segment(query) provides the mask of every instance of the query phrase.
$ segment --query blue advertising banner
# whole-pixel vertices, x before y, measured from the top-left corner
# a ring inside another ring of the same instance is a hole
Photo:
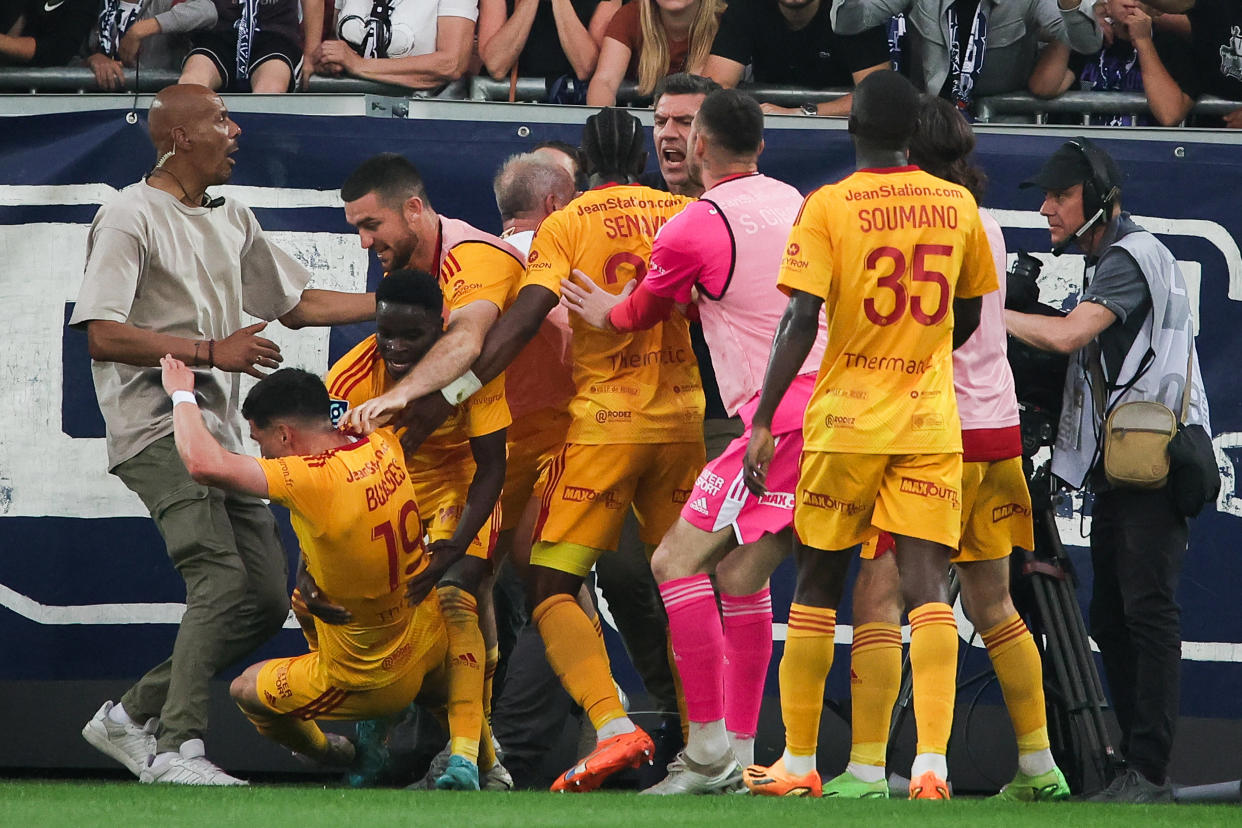
[[[182,608],[183,586],[167,561],[162,542],[137,498],[106,472],[102,424],[91,383],[84,335],[64,328],[81,281],[87,228],[99,204],[149,171],[155,158],[142,121],[130,125],[121,110],[4,118],[0,143],[0,299],[8,317],[0,353],[0,575],[0,680],[134,679],[168,653]],[[1242,215],[1236,204],[1242,157],[1235,146],[1181,134],[1155,141],[1114,130],[1100,138],[1129,176],[1123,190],[1124,207],[1166,242],[1182,264],[1198,315],[1199,350],[1212,411],[1213,437],[1224,482],[1219,501],[1194,523],[1179,593],[1183,614],[1183,714],[1201,717],[1242,717],[1242,569],[1235,555],[1242,505],[1237,476],[1242,453],[1242,387],[1232,379],[1242,356],[1237,300],[1242,302]],[[578,143],[579,125],[539,122],[536,108],[519,130],[515,121],[463,120],[428,120],[322,116],[239,114],[241,149],[232,182],[211,193],[247,202],[276,241],[313,271],[315,286],[359,291],[376,284],[380,272],[344,219],[337,188],[364,158],[382,151],[400,152],[420,166],[435,210],[488,229],[499,229],[490,180],[505,157],[552,138]],[[1047,133],[982,130],[977,158],[991,178],[986,204],[1004,227],[1009,250],[1047,251],[1049,241],[1037,194],[1016,188],[1063,139]],[[844,129],[782,128],[770,129],[761,169],[808,192],[853,170],[853,152]],[[367,332],[365,326],[294,333],[273,325],[268,330],[292,364],[321,372]],[[1070,304],[1081,285],[1082,259],[1070,254],[1047,262],[1042,280],[1044,302]],[[1091,571],[1084,550],[1090,517],[1079,510],[1059,517],[1061,533],[1079,565],[1085,597]],[[302,645],[291,621],[287,630],[258,655],[295,653]],[[784,622],[792,585],[784,569],[774,589],[778,622]],[[849,683],[838,666],[828,692],[844,697]],[[842,625],[837,643],[848,645],[850,630]]]

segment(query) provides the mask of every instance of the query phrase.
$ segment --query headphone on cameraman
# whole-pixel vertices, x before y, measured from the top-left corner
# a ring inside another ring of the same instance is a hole
[[[1082,198],[1085,221],[1078,229],[1050,251],[1055,256],[1059,256],[1101,220],[1107,222],[1111,216],[1112,210],[1121,189],[1114,181],[1103,153],[1087,139],[1082,137],[1070,139],[1065,145],[1076,149],[1087,163],[1091,176],[1082,182]]]

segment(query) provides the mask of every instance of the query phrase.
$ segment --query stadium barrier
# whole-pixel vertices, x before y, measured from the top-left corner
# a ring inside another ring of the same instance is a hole
[[[1078,117],[1087,126],[1092,116],[1150,114],[1145,95],[1135,92],[1106,92],[1070,91],[1052,99],[1044,99],[1018,92],[981,97],[976,101],[976,115],[980,122],[1004,121],[1043,124],[1052,116]],[[0,93],[93,93],[96,87],[93,73],[85,67],[44,68],[0,67]],[[435,96],[398,86],[359,79],[313,76],[308,83],[308,93],[363,94],[393,97],[426,98]],[[743,88],[758,99],[789,107],[834,100],[850,93],[848,88],[814,89],[786,86],[746,84]],[[136,70],[127,68],[125,74],[127,91],[154,92],[177,81],[179,73],[171,70]],[[469,99],[479,101],[508,102],[511,89],[509,80],[499,80],[480,75],[468,80]],[[538,102],[546,96],[545,79],[519,77],[513,87],[516,100],[522,102]],[[1221,116],[1241,107],[1242,103],[1206,96],[1197,101],[1191,112],[1197,115]],[[619,88],[618,100],[626,105],[646,107],[650,105],[650,97],[641,95],[633,81],[624,81]]]
[[[87,227],[99,204],[142,176],[154,160],[141,114],[129,110],[131,95],[0,96],[0,219],[0,302],[9,309],[8,336],[0,342],[0,411],[9,426],[0,437],[0,668],[1,766],[98,767],[104,763],[77,735],[95,708],[167,653],[181,609],[182,588],[138,499],[105,472],[102,422],[95,401],[83,335],[64,329],[81,279]],[[1242,221],[1234,193],[1242,178],[1241,134],[1226,132],[982,125],[977,156],[991,178],[987,204],[1004,228],[1009,250],[1046,251],[1049,241],[1036,196],[1016,188],[1065,137],[1083,131],[1098,139],[1131,175],[1124,185],[1124,205],[1168,244],[1182,264],[1197,313],[1203,371],[1213,411],[1213,437],[1225,484],[1215,508],[1194,522],[1179,598],[1184,608],[1183,715],[1173,773],[1186,783],[1242,777],[1242,756],[1229,745],[1241,738],[1242,699],[1235,690],[1242,682],[1242,573],[1234,552],[1242,503],[1237,464],[1242,458],[1242,387],[1233,380],[1242,357],[1235,302],[1242,301]],[[244,131],[234,180],[212,192],[249,203],[275,240],[312,269],[317,286],[359,291],[380,276],[344,220],[337,188],[354,165],[372,153],[397,150],[419,163],[436,209],[490,229],[497,225],[490,178],[505,157],[547,139],[577,141],[588,108],[416,100],[361,95],[228,96]],[[853,153],[841,119],[774,118],[761,169],[808,192],[853,170]],[[213,710],[213,752],[223,765],[237,770],[290,766],[287,757],[258,738],[228,702],[219,685]],[[1009,729],[994,707],[976,712],[963,735],[976,749],[956,752],[954,775],[963,789],[1001,775]],[[271,327],[289,363],[321,372],[366,333],[365,326],[293,332]],[[1044,255],[1043,301],[1064,302],[1081,286],[1082,258]],[[1083,577],[1080,599],[1090,584],[1085,539],[1090,512],[1079,497],[1058,518],[1058,528]],[[793,575],[785,568],[773,586],[778,651],[768,678],[773,691]],[[303,645],[292,626],[255,657],[289,654]],[[770,697],[760,738],[761,758],[781,737]],[[823,745],[826,765],[845,757],[844,731],[839,727]],[[842,667],[829,679],[828,696],[843,699],[849,691]],[[847,664],[851,629],[840,625],[838,664]],[[977,642],[967,653],[974,670],[987,662]],[[632,671],[619,667],[625,689],[639,691]],[[971,755],[987,756],[990,771],[970,768]],[[56,711],[48,718],[27,715],[31,709]],[[617,665],[626,662],[612,637]]]

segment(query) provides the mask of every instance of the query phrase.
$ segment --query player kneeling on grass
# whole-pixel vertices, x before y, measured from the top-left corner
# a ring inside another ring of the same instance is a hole
[[[348,765],[354,758],[354,746],[342,736],[325,734],[314,721],[370,718],[398,713],[423,691],[426,702],[443,707],[444,697],[429,698],[448,686],[447,635],[432,582],[422,579],[424,595],[407,600],[407,585],[429,567],[422,540],[421,520],[397,442],[391,432],[378,432],[360,440],[343,435],[331,425],[328,392],[318,376],[296,369],[280,370],[262,380],[249,394],[242,409],[264,459],[231,453],[222,448],[205,426],[194,395],[194,372],[168,355],[161,362],[163,384],[173,401],[174,435],[178,453],[195,481],[272,500],[289,508],[307,570],[324,593],[348,612],[353,620],[340,626],[316,622],[318,649],[302,656],[264,661],[249,667],[230,687],[234,700],[262,734],[306,757],[327,765]]]

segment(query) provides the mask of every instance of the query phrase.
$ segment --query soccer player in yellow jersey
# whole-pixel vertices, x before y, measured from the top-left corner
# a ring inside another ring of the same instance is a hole
[[[375,254],[387,272],[406,267],[436,274],[444,299],[445,330],[422,359],[402,367],[401,383],[442,383],[463,373],[478,354],[486,331],[499,315],[522,275],[524,256],[502,239],[434,211],[418,169],[403,156],[387,153],[371,157],[352,172],[340,189],[347,221],[356,226],[362,246]],[[442,607],[448,620],[451,648],[468,661],[482,665],[484,713],[490,713],[491,681],[499,658],[491,592],[491,571],[478,587],[442,595]],[[415,464],[423,471],[414,474],[419,500],[433,533],[443,530],[443,538],[452,533],[467,495],[472,470],[430,478],[436,465],[455,461],[442,453]],[[343,382],[367,372],[365,345],[345,358],[362,358],[362,363],[344,362],[339,366]],[[355,403],[347,418],[375,403],[369,398]],[[458,440],[457,459],[470,459],[463,437]],[[490,764],[490,736],[482,747],[484,768]],[[415,458],[412,445],[406,457]]]
[[[448,685],[448,642],[437,598],[429,583],[411,593],[410,584],[428,567],[418,506],[394,436],[382,430],[360,440],[343,436],[331,423],[327,390],[315,375],[296,369],[284,369],[265,378],[249,392],[242,410],[264,459],[227,452],[206,429],[194,392],[195,373],[169,355],[161,360],[163,386],[172,399],[176,448],[192,478],[202,483],[272,500],[288,507],[309,574],[350,616],[349,622],[337,626],[316,622],[317,649],[300,657],[272,659],[251,666],[231,684],[231,695],[260,732],[294,751],[326,764],[348,765],[355,750],[345,737],[325,735],[314,721],[390,716],[406,707],[425,688],[442,707]],[[444,788],[470,788],[468,775],[445,774]],[[457,768],[474,769],[473,757],[455,756]]]
[[[907,165],[907,149],[915,124],[919,96],[908,80],[893,71],[879,71],[857,85],[849,121],[859,171],[808,196],[790,235],[777,283],[790,297],[773,346],[746,456],[746,480],[752,491],[761,492],[773,447],[770,425],[773,412],[813,344],[823,307],[829,340],[804,422],[804,444],[795,504],[798,577],[779,678],[787,749],[772,767],[751,766],[743,777],[753,793],[821,795],[815,755],[824,684],[833,656],[835,614],[849,557],[841,553],[883,529],[894,536],[902,590],[909,610],[918,749],[911,775],[911,798],[948,798],[945,752],[953,716],[957,629],[948,599],[947,568],[960,534],[962,444],[953,384],[952,349],[966,340],[978,324],[981,296],[997,288],[995,269],[974,199],[968,191]]]
[[[629,334],[608,333],[574,321],[573,344],[575,394],[567,445],[551,467],[531,558],[533,617],[546,644],[548,659],[569,692],[588,714],[600,739],[595,751],[553,783],[553,790],[591,791],[612,773],[652,755],[652,740],[627,717],[613,685],[603,644],[574,596],[601,552],[616,547],[625,510],[634,507],[644,542],[653,546],[675,520],[704,461],[701,425],[704,403],[686,320],[680,316],[648,330]],[[526,277],[511,307],[489,331],[478,361],[444,393],[468,394],[499,374],[527,343],[559,300],[562,280],[578,269],[598,275],[604,289],[617,294],[644,275],[655,232],[687,203],[687,199],[633,184],[645,163],[641,123],[623,110],[606,108],[587,120],[582,144],[594,188],[543,221],[529,251]],[[401,382],[353,423],[365,428],[404,408],[417,397]],[[419,423],[446,404],[434,396],[422,397],[411,413]]]
[[[464,403],[417,451],[404,457],[422,514],[432,563],[423,578],[436,583],[449,633],[451,659],[462,668],[454,672],[453,680],[463,682],[458,696],[481,700],[464,715],[473,715],[482,772],[506,789],[507,772],[497,765],[486,720],[489,709],[481,624],[496,638],[490,593],[492,581],[491,555],[499,528],[498,498],[506,475],[506,430],[511,422],[503,389],[504,377],[499,377]],[[398,270],[385,277],[377,288],[376,334],[364,340],[330,369],[327,382],[332,401],[354,407],[382,393],[408,372],[442,337],[443,296],[435,277],[422,271]]]

